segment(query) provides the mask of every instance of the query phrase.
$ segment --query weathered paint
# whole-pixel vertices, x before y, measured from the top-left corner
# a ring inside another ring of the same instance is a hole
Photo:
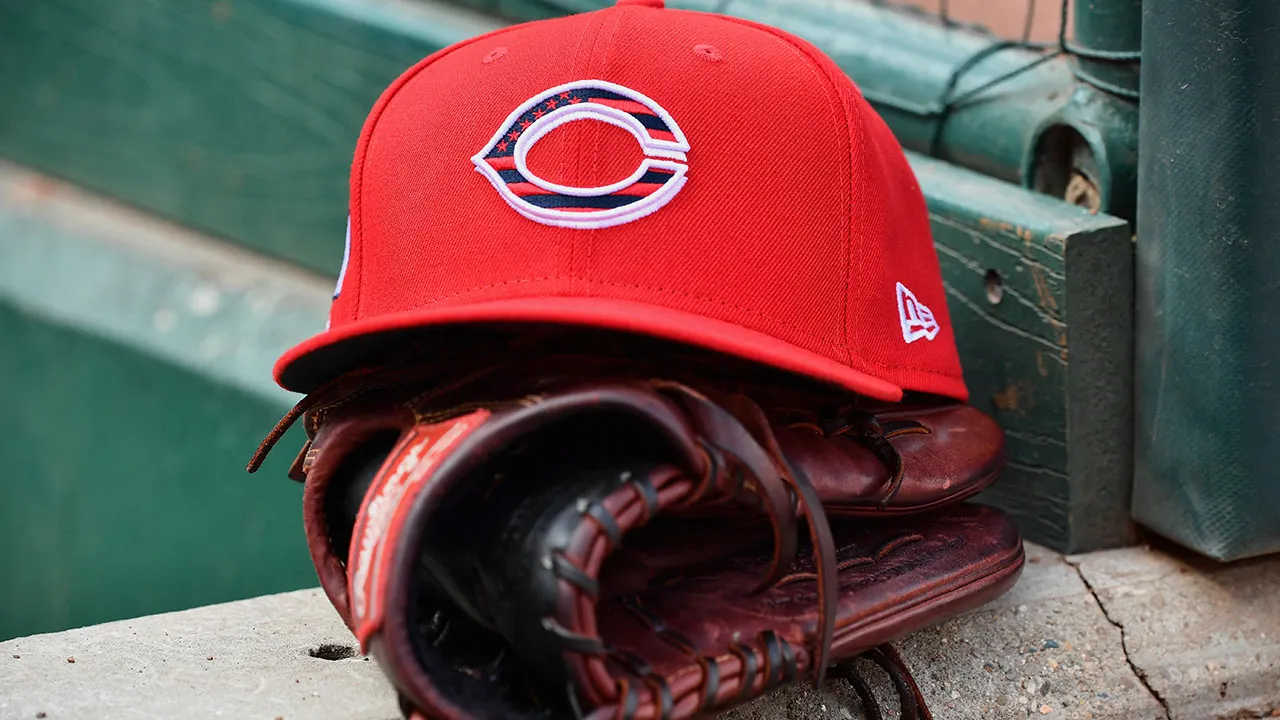
[[[972,403],[993,414],[1005,429],[1010,462],[1004,475],[982,499],[1012,511],[1028,537],[1057,549],[1075,552],[1123,544],[1132,538],[1128,507],[1132,462],[1132,248],[1128,223],[914,154],[910,157],[930,208],[935,239]],[[1001,292],[994,304],[986,286],[992,271],[1001,278]]]

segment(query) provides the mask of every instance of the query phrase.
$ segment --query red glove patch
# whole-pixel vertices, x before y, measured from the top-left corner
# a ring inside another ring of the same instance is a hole
[[[355,526],[347,567],[353,625],[362,650],[366,652],[368,639],[381,629],[385,613],[386,570],[389,558],[384,551],[397,546],[405,515],[416,497],[429,483],[439,462],[460,442],[489,418],[490,411],[480,410],[437,424],[417,425],[406,433],[383,465],[365,497]]]

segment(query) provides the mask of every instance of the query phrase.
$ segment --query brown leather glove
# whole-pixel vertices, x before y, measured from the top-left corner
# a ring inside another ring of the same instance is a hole
[[[550,367],[489,370],[445,384],[412,369],[347,376],[310,397],[293,415],[305,415],[309,441],[292,473],[305,481],[304,510],[309,545],[324,589],[342,616],[400,691],[407,711],[435,718],[689,718],[728,708],[806,675],[819,682],[830,664],[870,651],[900,686],[904,710],[921,708],[919,696],[884,643],[983,603],[1011,587],[1022,567],[1022,541],[1011,521],[994,509],[957,503],[990,485],[1003,465],[1003,436],[992,420],[972,407],[948,401],[864,404],[772,389],[728,389],[713,381],[678,382],[618,371],[618,365],[575,369],[571,381]],[[266,441],[251,469],[292,420],[292,415]]]

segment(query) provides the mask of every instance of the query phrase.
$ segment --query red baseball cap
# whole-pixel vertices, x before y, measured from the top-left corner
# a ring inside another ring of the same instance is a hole
[[[395,333],[483,323],[550,323],[593,326],[679,341],[821,379],[870,397],[893,401],[909,390],[967,399],[923,197],[899,143],[845,74],[813,45],[779,30],[732,17],[664,8],[660,0],[622,0],[616,6],[583,14],[511,26],[443,49],[409,69],[383,93],[366,121],[355,152],[351,180],[347,247],[326,331],[289,350],[275,365],[276,381],[302,393],[361,363],[363,355]]]

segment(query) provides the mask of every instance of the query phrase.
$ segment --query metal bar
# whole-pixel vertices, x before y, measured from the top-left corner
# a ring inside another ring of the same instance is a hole
[[[1076,2],[1074,8],[1075,42],[1069,46],[1075,58],[1076,73],[1079,78],[1105,91],[1133,100],[1138,99],[1142,29],[1142,0],[1092,0]]]

